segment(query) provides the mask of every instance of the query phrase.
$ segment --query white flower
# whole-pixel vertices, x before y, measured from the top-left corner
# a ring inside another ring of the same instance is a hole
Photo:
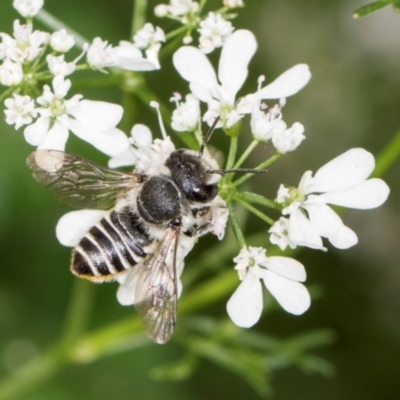
[[[199,8],[199,3],[195,2],[191,0],[171,0],[169,5],[161,4],[156,6],[154,12],[157,17],[162,17],[169,16],[174,18],[181,17],[180,20],[182,24],[187,24],[190,18],[190,14],[196,14]]]
[[[249,30],[237,30],[227,39],[222,48],[219,64],[218,72],[219,84],[213,68],[206,56],[199,49],[189,46],[183,46],[174,54],[173,58],[174,66],[182,77],[190,83],[190,90],[199,100],[207,103],[209,108],[203,118],[210,126],[219,115],[220,120],[217,126],[220,127],[229,128],[236,124],[242,117],[237,111],[235,107],[235,97],[247,77],[248,71],[247,66],[256,49],[257,45],[254,35]]]
[[[53,91],[45,84],[43,95],[36,100],[42,106],[36,110],[40,116],[35,123],[26,127],[24,132],[25,138],[29,144],[36,146],[40,149],[54,149],[63,151],[70,131],[83,140],[87,141],[99,150],[110,156],[117,154],[125,150],[129,145],[128,139],[123,132],[115,127],[122,117],[123,110],[119,105],[98,101],[82,100],[82,95],[76,95],[68,100],[64,99],[71,85],[70,80],[64,80],[64,76],[58,75],[53,80]]]
[[[283,131],[279,131],[275,130],[272,136],[272,142],[275,147],[279,153],[284,154],[295,150],[305,138],[303,134],[304,130],[304,126],[301,123],[297,122],[292,125],[292,127]]]
[[[76,66],[74,62],[67,63],[64,59],[64,55],[57,56],[51,55],[53,54],[48,54],[46,58],[47,63],[50,71],[54,76],[59,75],[66,76],[70,74],[75,70]]]
[[[160,4],[160,5],[155,6],[154,11],[155,15],[158,17],[165,17],[168,13],[168,6],[164,4]]]
[[[256,93],[248,95],[241,99],[237,107],[238,111],[241,113],[251,113],[255,107],[259,107],[261,100],[270,99],[279,99],[286,98],[295,94],[307,84],[311,77],[308,65],[304,64],[298,64],[286,71],[271,83],[263,88],[259,88]]]
[[[287,126],[285,122],[281,118],[282,116],[280,112],[280,109],[272,108],[266,113],[257,107],[255,107],[252,112],[250,121],[251,129],[252,134],[255,139],[261,141],[266,142],[272,138],[276,134],[282,133],[286,130]]]
[[[40,10],[43,6],[44,2],[44,0],[14,0],[13,3],[13,7],[24,17],[32,17],[36,15]]]
[[[0,83],[5,86],[13,86],[17,85],[22,82],[24,76],[23,73],[22,67],[20,63],[15,63],[9,59],[5,59],[2,65],[0,65]]]
[[[120,41],[119,45],[115,47],[109,45],[107,41],[104,41],[99,38],[95,38],[87,50],[87,61],[93,68],[100,69],[108,67],[116,67],[128,70],[137,71],[149,71],[161,68],[160,67],[158,57],[159,46],[156,44],[154,48],[146,50],[146,58],[144,57],[142,52],[137,45],[131,43],[126,41]]]
[[[356,234],[349,228],[345,226],[340,218],[327,204],[331,204],[350,208],[363,209],[376,208],[385,202],[389,194],[390,190],[386,183],[380,179],[375,178],[367,180],[374,168],[375,162],[373,155],[360,147],[348,151],[337,157],[319,169],[313,178],[311,171],[305,172],[301,180],[298,188],[289,189],[281,186],[278,193],[277,202],[284,205],[283,214],[290,215],[288,227],[288,238],[294,244],[319,249],[324,249],[321,238],[326,237],[332,245],[340,249],[346,249],[356,244],[358,240]]]
[[[50,39],[50,46],[51,46],[53,50],[64,53],[69,51],[74,45],[75,44],[74,37],[73,35],[68,34],[66,30],[65,29],[61,29],[61,30],[55,32],[51,34]]]
[[[210,53],[216,48],[222,47],[227,38],[231,35],[234,30],[234,28],[230,22],[225,20],[221,15],[213,12],[210,12],[205,20],[200,22],[200,27],[198,31],[200,35],[199,42],[199,48],[206,54]]]
[[[13,98],[9,98],[5,100],[5,106],[8,108],[5,110],[6,120],[7,124],[11,125],[15,125],[15,129],[19,129],[21,126],[29,124],[32,122],[33,118],[36,118],[37,114],[35,108],[34,101],[28,96],[21,96],[13,93]]]
[[[283,217],[279,217],[281,218],[273,224],[269,230],[270,236],[270,242],[276,245],[283,251],[288,246],[293,249],[297,247],[294,243],[291,242],[288,236],[289,224],[289,220]]]
[[[200,119],[200,105],[199,101],[196,97],[189,93],[185,98],[187,102],[180,102],[182,96],[176,94],[170,99],[176,103],[176,108],[173,112],[172,117],[171,127],[176,131],[181,132],[194,131],[198,127]]]
[[[102,39],[98,37],[93,40],[92,44],[88,47],[87,52],[87,60],[88,64],[94,68],[101,69],[106,67],[110,67],[115,65],[115,63],[113,47],[106,41],[100,40]]]
[[[133,42],[134,46],[141,50],[145,50],[146,59],[151,62],[159,68],[158,54],[161,47],[161,43],[166,41],[165,35],[162,29],[158,27],[154,27],[151,23],[146,23],[143,28],[136,33],[133,38]]]
[[[223,4],[227,7],[230,8],[243,7],[244,5],[243,0],[223,0]]]
[[[112,50],[112,56],[114,60],[113,66],[128,70],[137,71],[150,71],[155,70],[161,68],[158,60],[158,48],[156,52],[151,50],[146,51],[146,57],[148,58],[143,57],[142,51],[135,45],[129,42],[125,41],[120,41],[118,46],[114,47]]]
[[[14,30],[13,34],[14,38],[4,33],[0,33],[0,37],[2,38],[2,42],[0,46],[0,52],[3,56],[9,58],[15,62],[22,63],[26,61],[32,61],[38,56],[42,49],[42,46],[48,42],[49,37],[48,33],[36,30],[37,31],[32,31],[32,24],[25,24],[21,25],[19,21],[15,19],[13,26]]]
[[[302,264],[293,259],[285,257],[267,257],[263,248],[248,247],[244,246],[234,261],[242,282],[227,303],[227,311],[229,316],[236,325],[247,328],[253,326],[259,319],[261,315],[263,306],[262,287],[260,280],[262,280],[266,288],[284,309],[291,314],[299,315],[305,312],[309,307],[311,302],[309,294],[305,286],[300,283],[305,281],[306,277],[306,273]]]
[[[130,141],[131,145],[127,149],[109,160],[109,166],[112,168],[134,165],[136,170],[148,174],[168,173],[168,169],[164,164],[169,156],[175,149],[175,148],[169,136],[162,140],[158,139],[152,140],[152,135],[150,129],[146,126],[141,124],[137,124],[132,127]]]

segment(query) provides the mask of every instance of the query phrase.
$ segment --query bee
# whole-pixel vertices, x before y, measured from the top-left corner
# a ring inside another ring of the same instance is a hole
[[[133,271],[135,283],[134,289],[135,307],[142,318],[148,334],[156,343],[165,344],[173,333],[177,315],[178,283],[177,268],[183,269],[183,258],[192,249],[195,239],[213,230],[213,218],[216,208],[226,207],[222,199],[217,199],[219,177],[227,171],[220,171],[215,160],[203,154],[205,142],[199,152],[183,149],[173,151],[165,161],[166,173],[149,175],[144,172],[123,172],[110,169],[75,155],[55,150],[37,150],[28,156],[27,163],[38,182],[51,190],[59,200],[75,208],[107,210],[106,215],[89,230],[73,250],[70,269],[74,275],[96,282],[112,281],[128,271]]]

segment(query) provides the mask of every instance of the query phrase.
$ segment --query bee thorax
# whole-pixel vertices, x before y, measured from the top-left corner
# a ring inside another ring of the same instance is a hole
[[[162,224],[170,221],[179,218],[181,214],[181,195],[179,189],[171,179],[165,176],[153,176],[144,184],[137,199],[137,209],[142,218],[147,222],[153,224]]]

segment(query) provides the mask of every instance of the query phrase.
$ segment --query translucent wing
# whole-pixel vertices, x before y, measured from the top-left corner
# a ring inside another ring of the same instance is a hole
[[[180,231],[179,227],[172,227],[167,230],[165,236],[159,244],[154,254],[142,264],[135,267],[136,278],[135,293],[135,306],[142,318],[148,334],[156,343],[165,344],[171,337],[176,323],[178,291],[177,287],[176,264],[177,245]]]
[[[75,208],[104,209],[109,209],[114,206],[121,193],[133,188],[144,181],[145,176],[141,174],[130,173],[126,173],[109,169],[98,164],[72,154],[62,152],[55,150],[39,150],[30,154],[27,160],[28,166],[32,169],[34,178],[43,185],[51,189],[59,200]]]

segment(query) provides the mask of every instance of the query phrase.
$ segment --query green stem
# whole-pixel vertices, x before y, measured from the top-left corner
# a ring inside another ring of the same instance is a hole
[[[236,137],[231,137],[231,139],[228,157],[227,162],[226,169],[231,169],[234,163],[235,157],[236,157],[238,142],[238,138]]]
[[[136,33],[138,31],[143,27],[146,21],[147,0],[134,0],[133,14],[132,18],[131,29],[131,36],[133,37]]]
[[[167,41],[174,38],[182,33],[183,33],[188,29],[186,25],[183,26],[178,28],[172,31],[165,35]]]
[[[267,167],[273,163],[282,156],[280,155],[282,154],[277,153],[264,162],[258,165],[255,169],[263,169]],[[246,174],[242,177],[236,181],[231,184],[235,187],[237,187],[239,186],[245,182],[255,174],[249,173],[247,174]]]
[[[235,169],[240,167],[247,158],[252,152],[259,143],[259,141],[257,140],[253,140],[252,142],[245,151],[236,163],[233,168]]]
[[[396,162],[400,156],[400,130],[398,130],[391,140],[379,154],[376,158],[376,166],[374,171],[371,177],[379,177],[385,174]]]
[[[64,332],[63,332],[61,341],[66,345],[75,342],[82,334],[85,331],[89,321],[89,317],[92,309],[94,292],[95,286],[91,283],[81,279],[74,279],[74,282],[70,302],[65,320]]]
[[[234,200],[241,204],[244,207],[251,212],[270,225],[271,225],[275,222],[273,220],[257,209],[249,204],[238,196],[234,196]]]
[[[229,202],[228,205],[229,215],[229,219],[231,223],[232,227],[233,230],[237,239],[241,246],[242,247],[246,245],[246,243],[244,235],[240,228],[240,226],[235,214],[235,210],[234,210],[232,202]]]
[[[9,97],[9,95],[16,89],[13,87],[11,87],[9,88],[2,93],[1,92],[0,98],[0,102]]]
[[[280,209],[277,205],[275,201],[265,198],[264,196],[249,192],[236,192],[236,197],[237,197],[249,203],[259,204],[260,205],[273,209],[278,210]]]
[[[84,44],[90,41],[84,37],[57,18],[42,8],[35,17],[38,20],[46,26],[55,31],[62,29],[67,29],[68,33],[74,35],[75,45],[81,51]]]

